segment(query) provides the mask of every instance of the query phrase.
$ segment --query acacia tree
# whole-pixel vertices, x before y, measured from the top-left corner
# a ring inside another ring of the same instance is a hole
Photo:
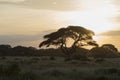
[[[92,37],[94,34],[94,32],[85,28],[84,28],[80,26],[69,26],[65,28],[61,28],[57,31],[46,35],[44,37],[45,40],[44,41],[40,43],[39,47],[45,46],[48,47],[51,45],[56,45],[60,47],[64,54],[65,54],[70,57],[76,50],[77,46],[78,47],[89,45],[98,46],[98,44],[94,41]],[[70,37],[73,41],[72,45],[69,47],[67,46],[68,42],[68,40]]]

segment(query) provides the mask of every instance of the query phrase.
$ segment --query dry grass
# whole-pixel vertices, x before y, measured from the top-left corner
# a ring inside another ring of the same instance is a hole
[[[120,58],[116,58],[96,59],[92,59],[89,61],[77,60],[73,60],[65,62],[63,57],[49,57],[42,56],[44,57],[8,57],[0,58],[0,64],[12,64],[10,63],[18,64],[21,70],[21,75],[25,76],[24,77],[28,76],[29,78],[31,77],[31,79],[30,80],[32,80],[33,76],[32,78],[31,76],[33,75],[37,76],[37,79],[33,79],[34,80],[120,80],[120,62]],[[7,80],[6,78],[5,80]]]

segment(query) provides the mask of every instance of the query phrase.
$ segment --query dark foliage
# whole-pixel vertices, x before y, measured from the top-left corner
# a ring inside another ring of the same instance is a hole
[[[0,56],[9,55],[10,52],[11,54],[12,50],[10,45],[0,45]]]
[[[51,45],[55,45],[59,46],[62,51],[65,55],[70,58],[73,54],[74,53],[75,53],[77,48],[83,46],[91,45],[96,46],[98,46],[98,44],[94,41],[92,37],[94,34],[94,32],[85,28],[84,28],[80,26],[69,26],[65,28],[60,28],[58,31],[48,34],[44,36],[45,40],[44,41],[40,43],[39,47],[45,46],[48,47]],[[67,46],[68,40],[69,38],[73,40],[73,44],[72,42],[70,47]]]
[[[105,44],[100,47],[95,47],[90,50],[90,52],[89,56],[97,58],[113,58],[120,57],[120,55],[117,49],[116,47],[115,49],[115,46],[111,44]]]
[[[60,48],[54,49],[55,48],[43,49],[37,49],[33,47],[31,47],[17,46],[12,48],[10,45],[0,45],[0,55],[2,60],[7,58],[4,56],[49,56],[50,60],[55,60],[55,57],[64,57],[67,59],[65,60],[76,59],[78,60],[83,59],[87,59],[88,57],[101,58],[113,58],[120,57],[120,53],[117,51],[116,51],[117,49],[113,44],[112,46],[114,46],[114,47],[112,47],[112,49],[110,44],[110,49],[108,44],[106,48],[106,44],[100,47],[95,47],[90,50],[82,48],[77,47],[76,49],[76,53],[75,51],[74,54],[70,57],[72,58],[66,57],[67,56],[63,53],[62,52]]]
[[[7,56],[64,56],[64,55],[61,51],[60,49],[55,49],[51,48],[47,49],[37,49],[33,47],[31,47],[17,46],[12,48],[10,45],[0,45],[0,56],[2,56],[1,60],[2,59],[4,59],[6,55]]]
[[[33,55],[34,52],[35,54],[36,49],[34,49],[30,47],[17,46],[13,48],[12,49],[13,53],[11,54],[15,56],[17,54],[13,54],[16,53],[21,56],[27,56],[25,55],[29,56]]]
[[[115,52],[118,52],[118,49],[112,44],[103,44],[101,47],[109,49]]]

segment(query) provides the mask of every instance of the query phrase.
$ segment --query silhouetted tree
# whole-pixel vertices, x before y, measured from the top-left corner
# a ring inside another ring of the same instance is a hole
[[[101,47],[110,49],[111,50],[118,52],[118,49],[112,44],[103,44]]]
[[[97,58],[115,58],[120,56],[119,52],[118,51],[116,47],[115,49],[115,46],[111,44],[104,44],[100,47],[95,47],[90,50],[90,52],[89,56]]]
[[[28,47],[21,46],[17,46],[13,48],[13,52],[15,56],[16,55],[17,57],[17,55],[22,56],[30,56],[34,55],[36,50],[34,49],[36,48]]]
[[[11,51],[12,47],[9,45],[0,45],[0,56],[5,56],[12,53]]]
[[[55,45],[60,46],[60,47],[63,52],[64,53],[69,57],[75,52],[77,47],[79,47],[89,45],[98,46],[95,41],[94,41],[92,37],[94,34],[94,32],[85,28],[84,28],[80,26],[69,26],[66,28],[61,28],[57,31],[46,35],[43,37],[47,40],[44,40],[44,41],[40,43],[39,47],[45,46],[45,44],[47,48],[48,47],[51,45]],[[70,37],[73,41],[72,45],[69,47],[67,46],[68,42],[68,40]]]

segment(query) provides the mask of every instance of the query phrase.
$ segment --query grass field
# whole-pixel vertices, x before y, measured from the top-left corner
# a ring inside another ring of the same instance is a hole
[[[0,80],[120,80],[120,58],[98,59],[81,60],[77,60],[65,61],[64,58],[60,57],[48,57],[45,56],[41,57],[0,57]]]

